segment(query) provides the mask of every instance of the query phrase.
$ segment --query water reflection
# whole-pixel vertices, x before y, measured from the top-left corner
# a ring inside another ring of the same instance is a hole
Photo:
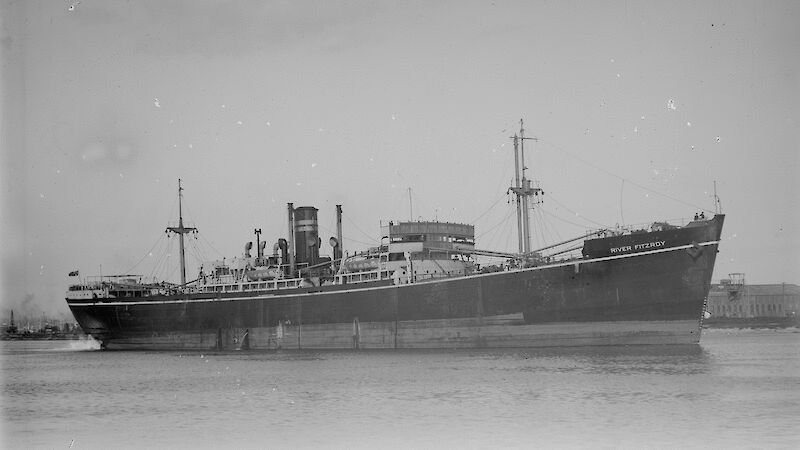
[[[623,346],[499,349],[446,349],[350,350],[292,350],[257,352],[239,352],[179,353],[174,356],[193,358],[209,358],[220,361],[234,361],[246,363],[336,361],[359,362],[366,365],[385,363],[443,364],[456,371],[478,366],[484,369],[506,371],[545,372],[577,372],[607,374],[659,374],[670,375],[707,373],[712,362],[712,356],[709,351],[698,345]]]
[[[798,334],[763,332],[705,333],[701,346],[629,346],[501,349],[234,352],[123,352],[65,351],[53,342],[34,348],[24,343],[3,343],[3,420],[15,446],[45,448],[67,445],[73,440],[82,447],[265,447],[317,447],[321,446],[400,447],[501,447],[505,446],[574,447],[683,447],[701,424],[714,435],[714,445],[735,446],[754,433],[770,429],[771,443],[786,446],[799,400]]]

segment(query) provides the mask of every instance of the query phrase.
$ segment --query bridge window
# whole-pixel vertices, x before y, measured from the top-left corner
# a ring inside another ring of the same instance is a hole
[[[453,236],[452,238],[452,242],[460,244],[474,244],[474,238],[472,238],[464,236]]]

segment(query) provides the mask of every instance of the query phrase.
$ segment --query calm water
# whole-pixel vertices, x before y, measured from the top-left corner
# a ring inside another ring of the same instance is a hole
[[[700,347],[623,347],[508,350],[241,353],[107,352],[88,350],[89,343],[59,341],[2,343],[2,448],[173,448],[220,447],[234,448],[361,447],[549,447],[613,448],[738,447],[800,448],[800,329],[782,330],[706,330]]]

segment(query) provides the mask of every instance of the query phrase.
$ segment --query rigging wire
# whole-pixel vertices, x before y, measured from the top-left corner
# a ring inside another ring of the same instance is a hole
[[[158,273],[163,281],[167,281],[166,274],[168,273],[170,266],[170,260],[172,256],[174,244],[174,241],[170,239],[171,240],[167,240],[167,246],[164,253],[159,265],[157,274]]]
[[[515,211],[516,210],[510,209],[509,210],[509,211],[503,219],[501,219],[501,222],[491,227],[476,237],[476,239],[480,237],[482,237],[491,232],[498,227],[507,221]]]
[[[166,281],[168,272],[170,270],[172,257],[175,247],[174,240],[169,239],[166,251],[162,260],[162,264],[159,268],[162,280]]]
[[[225,256],[214,247],[203,234],[196,230],[195,233],[195,237],[198,236],[203,240],[204,244],[208,246],[212,250],[220,257],[224,257]],[[183,203],[183,207],[186,218],[188,219],[186,222],[193,225],[195,223],[192,215],[190,211],[189,202],[184,199]],[[205,256],[202,253],[201,251],[201,256]]]
[[[534,211],[534,221],[537,226],[539,232],[539,236],[541,240],[541,246],[547,245],[551,242],[552,238],[552,234],[550,230],[547,225],[547,222],[539,208],[535,208]]]
[[[320,223],[318,221],[318,227],[319,229],[324,231],[328,234],[335,235],[335,232],[334,232],[330,229],[324,226]]]
[[[470,222],[474,224],[485,215],[491,211],[508,193],[501,190],[501,187],[506,179],[506,175],[510,167],[510,158],[503,158],[504,162],[501,171],[501,176],[494,192],[503,192],[496,201],[477,217]],[[493,149],[498,150],[502,149],[507,143],[507,137],[503,137],[505,142],[492,147]],[[507,127],[499,133],[506,133],[508,128]]]
[[[153,268],[150,273],[150,276],[155,278],[158,273],[163,274],[165,270],[164,268],[167,264],[167,262],[171,254],[172,250],[172,239],[168,239],[164,241],[165,247],[161,252]],[[163,276],[161,280],[164,280]]]
[[[177,212],[178,210],[178,205],[179,199],[175,196],[172,203],[169,211],[168,218],[166,222],[169,223],[171,219],[178,216]]]
[[[365,244],[368,245],[374,245],[379,242],[377,241],[372,237],[356,225],[354,221],[350,219],[348,215],[345,215],[343,212],[342,216],[348,220],[355,228],[365,236],[373,242],[370,244]],[[358,242],[364,244],[361,242],[357,241],[353,240],[353,241]]]
[[[504,244],[503,249],[508,249],[510,246],[510,241],[512,234],[513,233],[504,233],[506,238]],[[507,216],[506,222],[507,224],[509,220],[512,216],[513,215],[508,215],[510,216]]]
[[[502,221],[493,227],[499,230],[506,230],[508,226],[509,220],[514,216],[516,212],[516,208],[509,208],[508,212],[505,217]],[[500,235],[500,237],[505,236],[505,240],[502,244],[502,249],[506,249],[509,248],[509,241],[514,233],[512,232],[507,232]],[[488,248],[493,248],[492,246],[497,238],[498,240],[498,234],[494,233],[489,241],[489,245]],[[491,232],[491,230],[487,230],[484,234]]]
[[[599,222],[595,221],[576,212],[557,200],[553,195],[548,195],[549,199],[554,201],[557,204],[568,211],[574,214],[575,216],[599,226],[605,228],[609,228],[608,226]]]
[[[147,256],[152,254],[152,252],[156,247],[165,237],[165,233],[159,233],[159,237],[150,249],[150,250],[143,255],[141,259],[137,262],[129,269],[124,273],[131,274],[147,257]]]
[[[545,222],[539,209],[535,207],[533,217],[534,225],[539,235],[540,243],[539,247],[543,247],[549,244],[549,242],[545,234],[547,232]]]
[[[336,233],[332,231],[328,228],[324,226],[320,223],[318,221],[318,226],[319,230],[325,231],[326,233],[331,235],[331,237],[335,237]],[[318,238],[322,239],[322,238],[321,234],[319,234]],[[320,252],[322,252],[322,248],[319,248]],[[323,240],[323,242],[328,242],[324,240]],[[340,243],[341,246],[344,243]],[[344,240],[344,235],[343,238]]]
[[[374,242],[372,243],[363,242],[355,239],[353,239],[343,234],[343,239],[360,244],[370,246],[374,246],[375,244]],[[318,224],[319,228],[323,230],[332,235],[336,235],[334,234],[336,233],[327,228],[323,226]]]
[[[556,238],[559,241],[563,241],[564,239],[558,230],[560,230],[551,221],[547,221],[548,225],[552,228]],[[540,210],[541,214],[545,214],[545,210]]]
[[[343,239],[345,239],[348,241],[349,241],[364,245],[369,246],[371,247],[376,245],[376,242],[369,243],[350,238],[344,235],[343,234]]]
[[[218,256],[223,257],[224,257],[224,255],[213,247],[213,246],[203,234],[198,232],[197,235],[204,241],[205,245],[208,245],[210,249],[217,253]]]
[[[544,216],[546,213],[542,207],[538,208],[538,209],[543,221],[550,232],[551,236],[555,236],[556,241],[562,241],[564,240],[559,232],[557,227],[550,221],[545,219]]]
[[[179,265],[175,265],[172,269],[167,275],[164,279],[165,281],[171,279],[178,270],[179,269]]]
[[[477,217],[470,222],[474,224],[475,223],[484,216],[488,213],[502,200],[506,197],[507,193],[504,192],[504,193],[500,195],[494,203],[487,209]]]
[[[190,242],[190,249],[194,257],[197,266],[202,266],[206,260],[205,256],[202,251],[202,250],[198,244],[197,239],[191,239]]]
[[[646,191],[669,199],[688,206],[711,213],[714,212],[705,208],[649,188],[631,180],[611,172],[590,162],[585,160],[561,147],[549,141],[539,138],[539,142],[542,142],[593,168],[611,176],[627,182]]]
[[[492,233],[490,238],[487,241],[487,245],[485,246],[481,245],[481,248],[487,248],[492,249],[495,241],[502,238],[504,235],[505,239],[500,248],[505,249],[509,248],[509,241],[514,233],[507,232],[500,234],[492,231],[492,229],[502,230],[508,225],[509,221],[515,212],[515,209],[511,208],[508,214],[498,223],[489,230],[478,236],[480,237]],[[498,258],[498,256],[493,256],[483,255],[483,257],[491,259],[494,258]]]
[[[568,220],[556,215],[556,214],[549,212],[544,209],[541,209],[543,213],[556,219],[569,224],[580,228],[585,230],[587,228],[585,224],[581,224],[574,222]],[[609,228],[607,227],[602,227],[605,228]]]
[[[166,234],[162,233],[159,233],[159,236],[148,251],[131,267],[124,273],[132,273],[148,256],[152,256],[155,249],[161,245],[166,241]],[[170,209],[170,213],[169,217],[173,217],[176,210],[178,202],[178,197],[174,198]],[[154,274],[154,268],[150,273],[148,277],[152,277]],[[157,266],[159,261],[157,258],[156,262]],[[169,223],[169,218],[166,222]],[[160,254],[163,255],[163,252]]]
[[[152,262],[152,266],[148,275],[149,278],[155,278],[156,269],[160,264],[161,259],[163,258],[165,253],[164,247],[170,244],[167,239],[159,241],[160,245],[157,251],[155,259]]]
[[[515,213],[515,209],[509,208],[508,212],[502,220],[482,233],[475,238],[476,240],[491,233],[496,229],[500,228],[504,228],[507,224],[509,220]],[[498,235],[493,233],[491,239],[488,240],[488,243],[491,247]],[[506,237],[506,242],[503,248],[507,248],[509,236],[513,233],[503,233]]]

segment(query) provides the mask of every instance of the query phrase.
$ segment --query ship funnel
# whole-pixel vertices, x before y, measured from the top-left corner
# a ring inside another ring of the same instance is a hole
[[[295,216],[295,248],[296,262],[311,265],[317,264],[319,259],[319,239],[317,213],[318,209],[314,207],[307,206],[296,208],[294,212]]]
[[[244,254],[247,258],[251,257],[250,252],[251,248],[252,250],[253,243],[251,242],[247,242],[245,245],[244,250]]]

